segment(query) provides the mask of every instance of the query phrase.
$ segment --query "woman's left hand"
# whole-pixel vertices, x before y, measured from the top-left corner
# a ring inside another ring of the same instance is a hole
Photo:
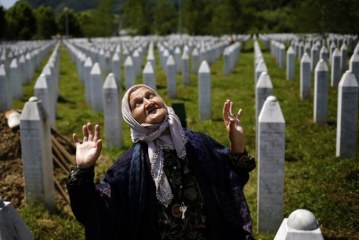
[[[230,148],[232,153],[241,153],[245,151],[244,138],[244,132],[240,119],[242,115],[242,109],[240,109],[235,117],[232,112],[233,103],[231,100],[227,99],[224,104],[223,111],[223,116],[224,124],[228,133],[231,145]]]

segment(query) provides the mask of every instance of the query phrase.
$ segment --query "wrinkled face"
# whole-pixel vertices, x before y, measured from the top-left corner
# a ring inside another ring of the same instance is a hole
[[[167,110],[165,104],[162,99],[158,96],[151,90],[145,87],[140,87],[135,90],[129,95],[129,104],[131,109],[132,115],[136,121],[140,124],[144,123],[151,124],[158,124],[162,123],[165,118],[167,114]]]

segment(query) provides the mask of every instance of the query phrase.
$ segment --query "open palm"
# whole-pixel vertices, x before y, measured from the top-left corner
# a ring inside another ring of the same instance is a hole
[[[95,132],[91,123],[86,123],[88,124],[82,126],[83,140],[81,144],[75,132],[73,135],[73,139],[75,143],[76,147],[76,161],[77,167],[82,168],[88,168],[94,166],[96,162],[100,155],[102,147],[102,141],[100,138],[100,126],[98,125],[95,126]]]

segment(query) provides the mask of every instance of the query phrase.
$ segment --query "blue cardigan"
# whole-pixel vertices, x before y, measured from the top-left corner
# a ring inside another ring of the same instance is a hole
[[[102,182],[96,185],[93,181],[94,177],[94,170],[81,172],[68,179],[67,186],[71,202],[71,206],[76,219],[85,226],[86,239],[159,239],[159,233],[157,217],[157,202],[154,183],[150,174],[146,143],[141,142],[135,144],[117,160],[108,170]],[[243,193],[243,188],[249,177],[248,168],[235,166],[232,162],[228,149],[205,134],[184,130],[188,140],[186,147],[189,168],[197,178],[201,192],[203,196],[206,208],[207,221],[206,225],[208,239],[252,239],[252,222],[246,200]]]

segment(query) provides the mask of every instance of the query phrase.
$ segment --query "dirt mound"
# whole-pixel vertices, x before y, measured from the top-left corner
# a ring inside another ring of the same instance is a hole
[[[0,144],[0,195],[4,201],[9,201],[13,204],[15,208],[20,208],[24,207],[26,203],[25,198],[25,194],[23,170],[23,166],[21,156],[21,147],[19,127],[12,129],[8,126],[5,113],[0,113],[0,135],[1,139]],[[73,157],[75,153],[74,146],[56,132],[52,131],[53,134],[52,139],[53,147],[54,173],[55,188],[56,192],[55,194],[56,206],[58,210],[67,214],[72,215],[66,189],[66,180],[70,164],[71,163],[58,160],[65,159],[65,157],[54,155],[55,150],[59,154],[59,148],[61,148],[62,154],[68,157]],[[57,146],[54,146],[55,141]]]

